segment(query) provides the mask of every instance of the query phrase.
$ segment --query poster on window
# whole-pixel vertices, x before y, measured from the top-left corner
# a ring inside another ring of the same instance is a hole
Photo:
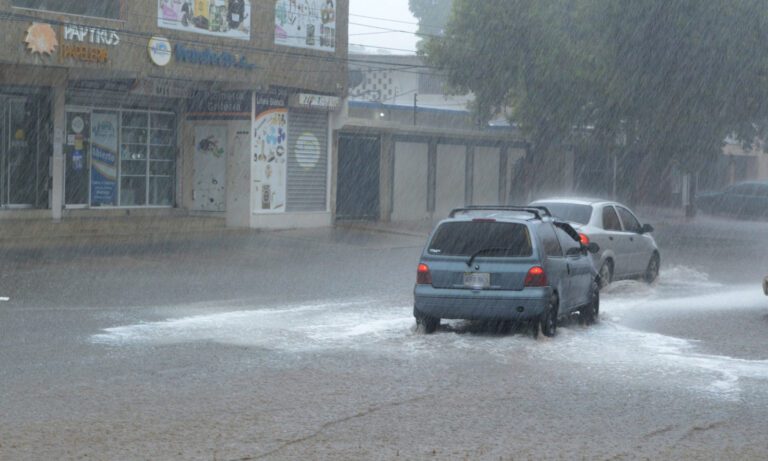
[[[91,116],[91,125],[92,129],[91,138],[91,206],[117,206],[117,158],[118,146],[117,135],[118,113],[104,113],[94,112]]]
[[[252,167],[253,187],[256,198],[253,208],[254,213],[285,212],[287,176],[287,138],[288,110],[284,108],[273,109],[256,110],[253,123],[252,138]]]
[[[335,0],[277,0],[275,19],[275,44],[280,45],[334,52],[336,47],[336,9]]]
[[[250,40],[251,32],[251,0],[158,0],[158,27],[221,37],[246,40]]]

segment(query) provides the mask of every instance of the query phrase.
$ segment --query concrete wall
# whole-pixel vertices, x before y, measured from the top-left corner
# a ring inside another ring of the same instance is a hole
[[[391,221],[416,221],[428,218],[427,206],[428,174],[428,154],[429,148],[427,143],[396,142],[394,157],[394,181],[392,195],[392,208]]]
[[[435,218],[439,218],[446,217],[453,208],[465,206],[466,168],[467,149],[465,145],[454,145],[442,144],[437,146],[436,177],[436,187]]]
[[[234,121],[229,124],[228,136],[227,169],[227,178],[226,223],[227,227],[246,228],[250,226],[250,214],[252,205],[250,200],[251,194],[250,190],[251,184],[251,124],[247,121]]]
[[[472,204],[499,204],[499,189],[500,175],[504,174],[500,169],[500,148],[476,147],[474,152],[473,167],[473,185]]]

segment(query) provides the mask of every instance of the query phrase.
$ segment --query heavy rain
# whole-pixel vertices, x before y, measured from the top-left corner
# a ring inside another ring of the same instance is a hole
[[[0,460],[328,460],[768,459],[768,78],[768,0],[139,0],[0,0],[3,41],[0,57]]]

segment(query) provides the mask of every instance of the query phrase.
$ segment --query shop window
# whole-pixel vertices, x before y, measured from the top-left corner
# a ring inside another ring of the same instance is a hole
[[[120,206],[172,206],[174,202],[176,167],[176,122],[174,114],[125,111],[122,115],[122,123],[120,183]]]
[[[76,15],[88,16],[115,19],[120,19],[121,5],[121,0],[101,0],[97,1],[91,0],[12,0],[12,5],[17,7],[66,13]]]

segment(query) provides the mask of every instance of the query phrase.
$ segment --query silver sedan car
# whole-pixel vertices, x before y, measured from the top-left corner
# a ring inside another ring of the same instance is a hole
[[[564,199],[552,198],[533,202],[530,206],[544,206],[556,217],[569,222],[582,235],[582,243],[596,242],[601,250],[593,255],[595,267],[599,270],[601,286],[605,286],[615,280],[624,279],[641,279],[649,283],[654,282],[658,276],[660,264],[660,254],[655,241],[651,234],[654,229],[649,224],[642,225],[633,212],[621,203],[596,199]]]

